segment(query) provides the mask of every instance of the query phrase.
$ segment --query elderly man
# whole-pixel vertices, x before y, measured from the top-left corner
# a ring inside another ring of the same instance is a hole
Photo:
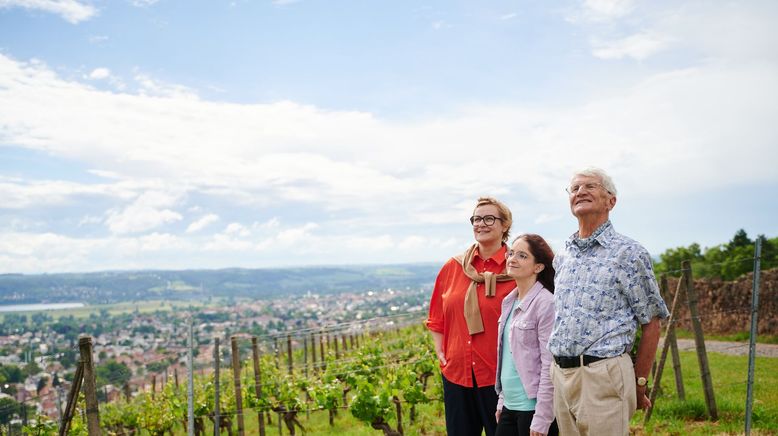
[[[555,359],[551,369],[554,388],[555,412],[561,435],[629,435],[629,420],[637,408],[647,408],[651,404],[646,394],[646,383],[655,355],[660,332],[659,319],[669,315],[656,283],[649,254],[639,243],[616,232],[608,216],[616,203],[616,189],[611,178],[601,169],[588,169],[574,174],[568,189],[571,212],[578,220],[578,231],[566,241],[565,252],[554,259],[555,275],[555,322],[548,346]],[[634,344],[638,325],[643,330],[634,366],[629,354]]]

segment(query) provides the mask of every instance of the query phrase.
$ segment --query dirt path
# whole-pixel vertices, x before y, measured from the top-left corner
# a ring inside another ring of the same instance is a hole
[[[749,342],[730,342],[706,340],[705,343],[707,352],[716,352],[731,355],[743,355],[747,356],[749,353]],[[771,357],[778,358],[778,345],[774,344],[756,344],[756,355],[762,357]],[[679,350],[695,350],[695,341],[692,339],[677,339]],[[661,343],[659,348],[661,351]]]

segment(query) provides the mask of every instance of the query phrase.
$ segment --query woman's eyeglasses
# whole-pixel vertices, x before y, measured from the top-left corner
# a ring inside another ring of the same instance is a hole
[[[495,220],[503,220],[502,218],[491,215],[484,216],[474,216],[470,217],[470,221],[472,225],[478,225],[483,224],[487,226],[490,226],[494,224]]]

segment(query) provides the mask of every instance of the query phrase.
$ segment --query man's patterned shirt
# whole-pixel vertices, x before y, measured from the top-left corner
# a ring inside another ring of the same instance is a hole
[[[606,221],[588,240],[580,240],[575,233],[567,241],[564,253],[554,258],[555,277],[555,321],[548,347],[552,354],[558,356],[577,356],[583,354],[601,357],[614,357],[632,349],[638,325],[647,324],[655,317],[664,318],[670,315],[660,294],[654,275],[650,257],[646,249],[635,241],[615,232],[610,221]]]

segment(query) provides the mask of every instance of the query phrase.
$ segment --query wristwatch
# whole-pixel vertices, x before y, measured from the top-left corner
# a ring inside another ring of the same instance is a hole
[[[647,385],[647,379],[644,377],[638,377],[637,376],[636,381],[637,386],[643,387]]]

